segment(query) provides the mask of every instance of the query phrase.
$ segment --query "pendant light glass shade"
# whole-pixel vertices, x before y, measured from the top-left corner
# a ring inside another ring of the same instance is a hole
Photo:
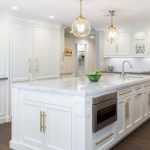
[[[79,17],[75,19],[72,25],[72,31],[75,36],[80,37],[85,37],[90,33],[91,29],[90,23],[88,21],[85,17]]]
[[[106,42],[107,40],[110,44],[117,43],[117,42],[119,39],[119,32],[115,26],[110,26],[109,28],[108,26],[107,32],[106,30],[105,36]]]
[[[106,41],[107,41],[111,44],[116,43],[119,39],[119,31],[117,29],[113,24],[113,16],[115,16],[115,12],[116,11],[112,10],[110,11],[109,11],[111,18],[111,24],[108,28],[105,34],[105,37]]]
[[[77,37],[85,37],[90,33],[91,29],[90,23],[89,22],[86,18],[82,16],[82,0],[80,0],[80,16],[75,19],[72,25],[72,33]]]

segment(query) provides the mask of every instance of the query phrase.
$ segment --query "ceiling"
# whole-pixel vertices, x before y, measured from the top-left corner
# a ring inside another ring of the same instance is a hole
[[[101,27],[108,26],[109,22],[109,18],[105,16],[110,9],[115,9],[117,13],[117,15],[115,18],[115,23],[118,25],[126,25],[133,24],[148,23],[150,19],[150,12],[149,14],[150,6],[150,1],[148,0],[96,0],[83,0],[84,2],[84,16],[86,16],[94,27]],[[32,18],[37,17],[45,19],[49,19],[49,15],[53,15],[56,17],[52,20],[55,22],[64,23],[62,24],[70,25],[75,17],[79,15],[79,0],[0,0],[0,12],[6,12],[8,11],[17,15],[21,16],[32,17]],[[19,9],[16,11],[11,9],[12,6],[18,6]]]

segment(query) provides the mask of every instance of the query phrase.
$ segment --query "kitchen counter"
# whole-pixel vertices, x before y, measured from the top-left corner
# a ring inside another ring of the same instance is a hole
[[[136,84],[142,82],[144,82],[150,80],[150,76],[144,75],[131,75],[128,77],[126,77],[123,79],[122,80],[118,74],[103,74],[102,78],[98,81],[100,82],[90,82],[86,76],[78,77],[61,78],[59,79],[46,80],[30,82],[20,83],[13,84],[12,87],[14,87],[24,89],[42,91],[49,92],[53,92],[63,94],[72,95],[83,95],[83,96],[87,95],[94,94],[102,92],[109,91],[116,89],[118,89]]]
[[[90,82],[86,76],[78,77],[72,77],[48,80],[36,81],[32,82],[16,83],[12,85],[12,137],[10,143],[10,148],[16,150],[28,149],[37,150],[53,149],[70,150],[106,150],[110,149],[122,139],[132,132],[143,123],[150,118],[150,76],[142,75],[128,75],[123,79],[117,74],[107,74],[106,72],[98,82]],[[93,126],[97,124],[102,125],[111,119],[111,114],[118,119],[104,127],[104,128],[93,131]],[[99,104],[93,106],[93,99],[103,97],[101,105]],[[106,118],[98,124],[97,119],[98,115],[103,115],[102,117]],[[107,98],[108,94],[113,94],[117,96],[115,99]],[[97,121],[92,121],[94,117]],[[107,99],[104,100],[105,95]]]

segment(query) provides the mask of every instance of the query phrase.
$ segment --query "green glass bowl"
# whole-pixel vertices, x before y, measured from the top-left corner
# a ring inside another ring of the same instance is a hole
[[[87,75],[88,79],[93,82],[98,82],[101,77],[101,75]]]

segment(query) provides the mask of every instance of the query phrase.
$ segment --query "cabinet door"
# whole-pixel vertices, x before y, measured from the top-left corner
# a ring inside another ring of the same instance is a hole
[[[32,53],[32,25],[30,25],[18,22],[12,22],[11,25],[11,51],[12,59],[11,63],[12,67],[12,80],[15,81],[26,81],[30,80],[31,67],[32,59],[31,61]]]
[[[129,56],[131,53],[131,41],[130,34],[127,32],[120,32],[118,44],[118,51],[117,55],[124,56]]]
[[[125,122],[126,124],[126,118],[125,113],[126,109],[125,111],[126,102],[126,98],[121,98],[123,99],[119,99],[118,101],[118,105],[117,109],[118,107],[117,116],[118,114],[117,121],[117,130],[118,136],[119,138],[123,136],[125,133],[126,127]]]
[[[34,51],[35,57],[34,61],[35,65],[35,78],[38,79],[45,79],[58,77],[59,64],[58,63],[60,47],[60,43],[59,30],[54,28],[45,27],[41,26],[36,26],[34,29]]]
[[[104,56],[116,56],[117,55],[117,51],[118,49],[117,48],[119,47],[115,44],[111,44],[108,42],[104,40]]]
[[[72,143],[71,141],[72,135],[71,137],[72,133],[72,116],[71,109],[69,108],[57,106],[51,105],[47,105],[46,108],[46,149],[49,150],[59,150],[57,149],[66,150],[70,150],[73,148],[71,147]]]
[[[8,66],[8,59],[9,53],[8,55],[9,47],[9,43],[8,30],[9,26],[8,28],[8,23],[4,20],[2,20],[4,19],[0,20],[0,76],[7,76],[8,68],[7,70]]]
[[[126,112],[125,116],[126,114],[126,126],[127,132],[129,132],[132,126],[133,119],[131,118],[133,117],[132,112],[132,108],[133,104],[132,106],[133,101],[132,96],[131,97],[127,97],[126,100],[126,107],[125,105],[126,109],[125,114]]]
[[[137,93],[139,94],[135,94],[134,98],[133,111],[133,117],[134,123],[138,125],[139,124],[141,123],[143,117],[141,116],[143,116],[142,112],[143,104],[143,94],[141,93]]]
[[[36,149],[43,149],[44,143],[44,133],[40,131],[41,125],[41,115],[40,117],[41,112],[43,109],[43,107],[41,103],[34,102],[25,100],[22,100],[21,105],[21,117],[20,115],[21,122],[20,127],[21,125],[21,132],[20,139],[22,143],[27,145],[30,146],[34,147]]]
[[[6,89],[5,82],[0,82],[0,124],[6,122],[6,109],[7,105],[6,96]]]

